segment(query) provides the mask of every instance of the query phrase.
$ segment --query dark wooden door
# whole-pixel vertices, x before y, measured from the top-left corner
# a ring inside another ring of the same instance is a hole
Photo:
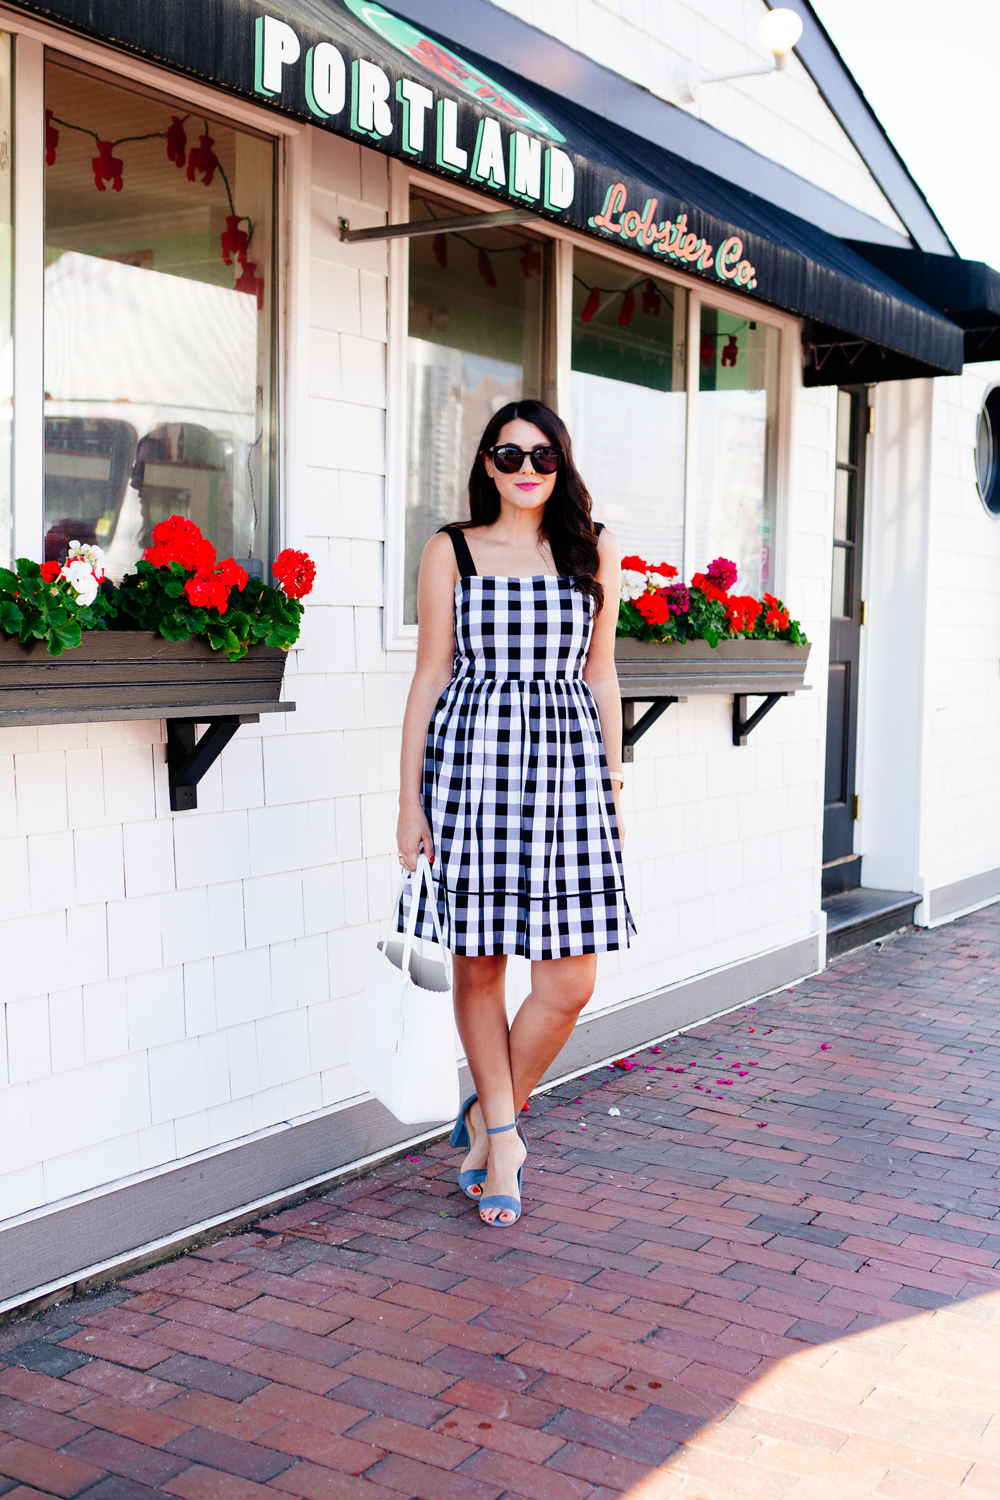
[[[865,388],[838,390],[836,434],[836,476],[831,607],[831,624],[826,758],[823,863],[853,855],[854,822],[857,814],[855,790],[857,738],[858,676],[862,616],[861,583],[865,451],[869,422],[869,410]]]

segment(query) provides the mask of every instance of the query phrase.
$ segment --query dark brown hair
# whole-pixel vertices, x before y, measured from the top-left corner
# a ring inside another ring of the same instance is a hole
[[[548,541],[558,573],[573,579],[580,592],[595,600],[595,616],[602,608],[605,592],[596,577],[599,567],[598,540],[591,517],[591,497],[573,461],[570,435],[564,423],[548,406],[538,400],[526,399],[503,406],[492,417],[482,434],[468,484],[471,526],[489,526],[499,518],[501,506],[498,490],[483,461],[483,453],[496,445],[502,428],[517,418],[537,426],[563,455],[553,490],[545,506],[540,529],[543,537]]]

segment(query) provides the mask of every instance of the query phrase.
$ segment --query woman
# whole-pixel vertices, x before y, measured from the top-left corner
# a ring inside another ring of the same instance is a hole
[[[573,463],[569,433],[559,418],[541,402],[526,400],[504,406],[486,426],[469,481],[471,522],[442,529],[424,548],[418,587],[419,636],[416,667],[403,724],[398,852],[401,864],[414,871],[421,849],[432,863],[443,936],[454,957],[454,1015],[477,1091],[461,1109],[451,1144],[469,1146],[458,1181],[488,1223],[511,1225],[520,1215],[520,1181],[526,1146],[516,1124],[521,1108],[562,1047],[594,989],[598,953],[627,946],[631,919],[625,899],[620,849],[621,707],[613,655],[621,570],[614,538],[591,523],[589,495]],[[531,989],[508,1031],[504,974],[510,953],[532,959]],[[432,938],[431,913],[420,910],[417,931]]]

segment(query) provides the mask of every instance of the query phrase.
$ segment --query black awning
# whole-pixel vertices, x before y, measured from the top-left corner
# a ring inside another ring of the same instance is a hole
[[[982,362],[1000,358],[1000,274],[986,263],[948,256],[850,241],[851,248],[930,306],[942,312],[964,330],[965,363]]]
[[[443,38],[421,31],[371,0],[289,0],[267,7],[240,0],[18,0],[18,8],[48,17],[429,170],[633,252],[645,263],[681,269],[706,284],[755,297],[807,320],[806,384],[830,384],[959,372],[963,362],[963,335],[952,321],[840,240],[703,169],[465,50],[460,57]]]

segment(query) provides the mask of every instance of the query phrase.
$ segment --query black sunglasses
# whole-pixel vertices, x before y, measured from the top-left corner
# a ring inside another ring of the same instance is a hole
[[[513,474],[521,470],[525,458],[529,458],[534,471],[540,474],[548,475],[556,472],[563,457],[561,450],[552,446],[541,445],[529,450],[524,450],[514,444],[503,444],[484,451],[492,460],[497,470],[501,473],[507,475]]]

